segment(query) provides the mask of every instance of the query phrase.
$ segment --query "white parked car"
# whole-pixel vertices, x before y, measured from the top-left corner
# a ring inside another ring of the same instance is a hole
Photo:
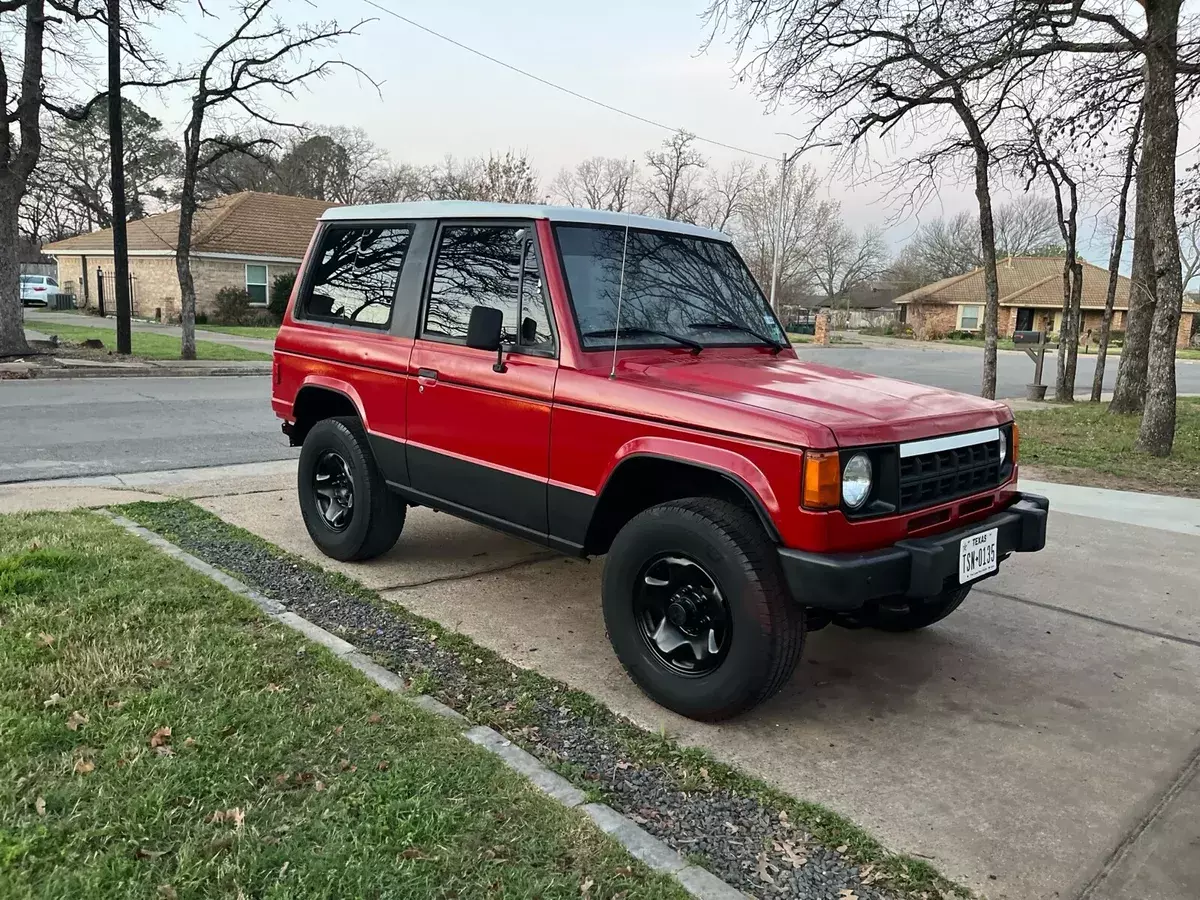
[[[59,285],[54,277],[42,275],[20,275],[21,298],[24,306],[47,306],[51,304],[51,299],[59,293]]]

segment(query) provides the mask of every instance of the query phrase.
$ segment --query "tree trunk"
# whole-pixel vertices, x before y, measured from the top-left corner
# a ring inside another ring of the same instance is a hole
[[[121,98],[120,31],[120,0],[107,0],[108,28],[108,114],[110,141],[114,268],[114,287],[116,314],[116,337],[117,353],[127,355],[131,353],[131,305],[127,233],[126,194],[124,168],[124,141]]]
[[[988,169],[989,155],[980,135],[976,144],[975,181],[975,192],[979,207],[979,219],[986,298],[983,323],[984,345],[984,356],[981,395],[989,399],[995,399],[996,385],[998,302],[999,295],[994,222],[991,202]]]
[[[1115,303],[1116,292],[1119,280],[1119,269],[1123,251],[1126,229],[1128,192],[1131,186],[1140,138],[1143,110],[1139,107],[1139,112],[1132,130],[1126,156],[1123,180],[1118,202],[1118,214],[1114,239],[1109,261],[1109,274],[1105,307],[1101,322],[1091,396],[1090,401],[1098,404],[1102,398],[1104,373]]]
[[[183,179],[181,189],[179,224],[175,259],[181,297],[181,359],[192,360],[196,359],[195,332],[196,298],[194,282],[190,268],[190,250],[196,201],[195,192],[205,106],[202,95],[197,95],[193,102],[192,116],[185,134]]]
[[[1176,71],[1178,27],[1181,0],[1160,0],[1146,3],[1148,52],[1145,95],[1148,131],[1151,113],[1156,114],[1154,153],[1143,152],[1141,167],[1147,173],[1148,199],[1151,212],[1152,264],[1156,301],[1150,327],[1145,406],[1136,447],[1156,456],[1170,455],[1175,434],[1176,404],[1175,348],[1182,305],[1182,279],[1175,211],[1176,158],[1179,124],[1176,90]]]
[[[1143,98],[1143,143],[1141,161],[1138,168],[1134,220],[1134,241],[1129,302],[1124,340],[1110,413],[1135,413],[1141,410],[1145,399],[1150,327],[1156,305],[1156,286],[1153,274],[1153,249],[1150,169],[1147,161],[1162,152],[1162,111],[1160,106],[1151,108],[1148,95]]]
[[[19,239],[18,212],[23,188],[9,175],[0,174],[0,358],[28,354],[31,350],[24,336],[23,307],[20,295],[20,266],[18,258],[18,243]]]
[[[1056,356],[1056,372],[1055,401],[1063,403],[1073,402],[1073,383],[1068,384],[1067,361],[1070,331],[1073,263],[1068,247],[1068,254],[1064,263],[1062,276],[1063,288],[1063,303],[1061,313],[1058,349]]]

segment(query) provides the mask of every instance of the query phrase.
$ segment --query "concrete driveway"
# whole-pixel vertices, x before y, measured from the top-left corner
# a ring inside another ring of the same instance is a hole
[[[1044,553],[1010,560],[1002,574],[979,585],[961,611],[923,634],[895,635],[829,628],[811,635],[796,677],[775,699],[745,717],[717,726],[701,725],[667,713],[644,698],[620,670],[605,636],[598,600],[602,563],[550,557],[542,549],[427,510],[413,510],[400,544],[385,557],[367,564],[336,564],[316,552],[301,524],[287,463],[275,463],[269,472],[235,466],[207,478],[139,476],[138,489],[191,496],[226,520],[380,590],[385,598],[468,635],[512,660],[589,692],[648,728],[664,728],[799,797],[822,802],[869,828],[890,847],[929,859],[944,872],[992,898],[1194,899],[1200,891],[1200,650],[1200,576],[1195,567],[1200,503],[1171,506],[1166,516],[1144,497],[1041,485],[1057,506]],[[75,490],[117,492],[127,485],[92,480]],[[0,489],[0,512],[13,506]],[[1111,521],[1110,511],[1134,522]]]

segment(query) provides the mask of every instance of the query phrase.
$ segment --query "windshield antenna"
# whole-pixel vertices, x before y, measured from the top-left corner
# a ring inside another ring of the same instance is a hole
[[[609,378],[615,380],[616,374],[617,349],[619,341],[619,332],[625,275],[626,257],[631,217],[627,210],[623,242],[616,319],[614,331],[614,343],[611,368]]]

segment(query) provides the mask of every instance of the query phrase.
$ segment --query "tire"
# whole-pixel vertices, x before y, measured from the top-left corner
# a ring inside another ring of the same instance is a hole
[[[942,620],[958,608],[970,592],[971,585],[951,588],[934,597],[906,602],[900,598],[894,605],[887,605],[886,601],[880,604],[879,608],[864,618],[863,624],[869,627],[888,632],[898,633],[922,629]]]
[[[376,464],[362,425],[356,417],[340,417],[321,420],[310,429],[302,445],[298,469],[298,495],[303,519],[312,540],[325,555],[341,561],[359,561],[374,558],[388,551],[396,542],[404,526],[406,505],[389,490]],[[328,498],[318,493],[316,486],[318,472],[335,470],[343,466],[352,490],[349,509],[340,506],[341,520],[334,525],[323,511],[322,503],[328,504]]]
[[[772,543],[753,514],[731,503],[709,498],[690,498],[659,505],[643,511],[624,526],[613,542],[606,561],[603,578],[603,609],[608,636],[619,660],[633,681],[655,702],[688,718],[715,722],[741,714],[775,694],[790,678],[800,657],[805,635],[804,609],[788,594]],[[722,628],[719,660],[711,671],[684,673],[663,658],[636,607],[643,584],[655,584],[646,573],[659,564],[695,566],[714,584],[727,617]]]

